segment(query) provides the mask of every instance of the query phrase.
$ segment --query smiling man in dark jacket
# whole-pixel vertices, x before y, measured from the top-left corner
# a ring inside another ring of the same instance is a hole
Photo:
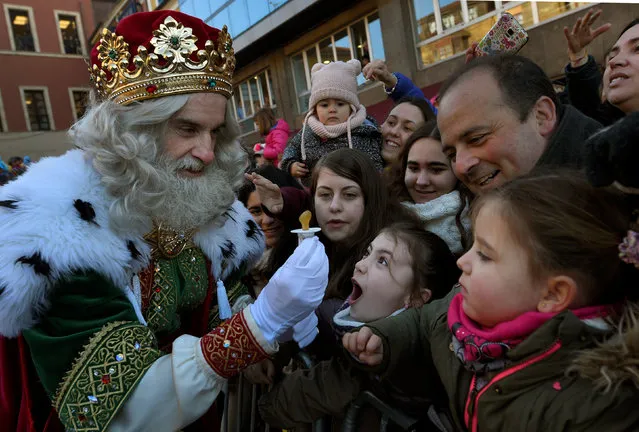
[[[587,117],[573,107],[561,105],[549,79],[540,67],[527,58],[514,55],[498,55],[477,58],[452,75],[440,91],[438,122],[444,151],[450,158],[455,175],[475,193],[499,186],[542,165],[581,168],[583,156],[582,151],[584,141],[602,127],[598,122]]]

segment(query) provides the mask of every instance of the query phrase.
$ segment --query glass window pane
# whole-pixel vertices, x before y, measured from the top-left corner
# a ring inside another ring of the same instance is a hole
[[[349,41],[348,31],[345,29],[334,35],[337,58],[338,61],[343,61],[345,62],[351,59],[350,40]]]
[[[534,23],[532,5],[530,2],[526,2],[511,8],[506,11],[513,15],[522,26],[526,28],[532,26]]]
[[[73,95],[74,107],[77,119],[79,119],[83,116],[86,109],[88,98],[88,91],[73,91],[72,93]]]
[[[492,16],[480,22],[464,28],[445,37],[420,47],[420,56],[424,65],[428,65],[447,58],[466,50],[472,42],[480,40],[490,29],[496,21],[496,17]]]
[[[488,1],[480,0],[478,1],[472,0],[467,1],[468,7],[469,21],[475,20],[475,19],[495,10],[495,3],[492,1]]]
[[[318,62],[316,48],[314,44],[312,47],[306,50],[308,65],[309,73],[312,69],[313,65],[314,65]]]
[[[250,27],[250,24],[248,16],[248,7],[245,0],[235,0],[227,6],[226,10],[228,10],[229,19],[228,26],[232,37],[235,37]]]
[[[209,20],[208,24],[216,28],[221,29],[225,25],[227,25],[230,33],[233,38],[235,35],[234,30],[231,26],[231,22],[229,16],[229,11],[227,7],[218,13],[210,20]]]
[[[211,13],[215,13],[216,12],[224,7],[228,0],[210,0],[206,1],[198,0],[185,0],[187,1],[191,1],[201,3],[209,3],[210,7]],[[182,11],[182,9],[179,10]]]
[[[273,84],[273,81],[272,72],[268,72],[267,74],[268,78],[268,82],[270,87],[271,95],[270,93],[271,101],[271,106],[273,107],[277,106],[277,99],[276,90]]]
[[[298,95],[307,90],[308,90],[304,65],[302,54],[301,53],[291,58],[291,63],[295,86],[295,91]]]
[[[274,11],[278,8],[286,3],[291,0],[269,0],[265,3],[268,3],[270,11]]]
[[[239,86],[238,86],[234,88],[234,93],[233,95],[235,103],[236,114],[238,121],[243,119],[247,116],[246,115],[243,108],[242,107],[240,91]]]
[[[267,75],[266,71],[265,71],[258,76],[259,82],[261,86],[263,94],[263,105],[266,107],[270,107],[274,105],[270,99],[269,92],[268,94],[267,80],[266,75]]]
[[[361,61],[364,57],[370,59],[370,55],[368,45],[365,28],[364,20],[361,20],[351,26],[352,43],[353,51],[355,54],[355,58]]]
[[[350,27],[352,39],[351,41],[354,54],[356,59],[360,60],[361,63],[365,64],[370,61],[370,54],[365,27],[365,21],[361,20],[354,24]],[[357,81],[358,85],[363,85],[366,81],[361,73],[357,77]]]
[[[254,25],[270,13],[270,2],[266,0],[252,0],[250,3],[250,7],[248,7],[248,12],[250,25]],[[243,2],[247,3],[247,0],[243,0]]]
[[[437,34],[436,24],[433,6],[433,0],[413,0],[416,21],[418,42],[426,40]]]
[[[76,17],[71,15],[66,15],[60,14],[58,17],[58,22],[63,44],[65,54],[82,54],[82,49],[76,22]]]
[[[553,17],[569,11],[584,5],[588,2],[537,2],[538,13],[540,22],[547,20]]]
[[[193,0],[187,0],[180,3],[180,11],[199,18],[203,20],[208,19],[212,12],[209,6],[209,1]]]
[[[246,81],[242,83],[241,83],[239,87],[240,87],[240,93],[242,98],[244,102],[244,107],[246,111],[246,116],[251,116],[254,114],[252,110],[251,100],[249,96],[249,89],[248,82]]]
[[[451,28],[464,22],[463,21],[461,10],[461,1],[457,0],[439,0],[440,9],[440,13],[442,21],[442,25],[444,30]]]
[[[330,37],[319,42],[320,60],[325,64],[335,60],[334,58],[332,44]],[[311,67],[313,66],[308,65]]]
[[[25,102],[32,132],[33,131],[50,130],[49,120],[43,91],[28,90],[24,92]]]
[[[34,39],[31,30],[29,19],[28,11],[19,9],[9,9],[9,13],[15,45],[15,49],[18,51],[35,51]]]
[[[372,51],[370,54],[371,59],[379,59],[384,60],[385,56],[379,15],[376,13],[368,17],[369,31],[370,40]]]
[[[252,105],[254,113],[258,111],[262,106],[262,102],[260,99],[260,93],[258,89],[259,81],[258,75],[249,80],[249,84],[251,89],[251,93],[253,101]]]

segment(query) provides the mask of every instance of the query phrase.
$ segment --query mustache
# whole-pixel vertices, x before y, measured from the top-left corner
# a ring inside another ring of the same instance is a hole
[[[156,166],[163,168],[167,171],[175,173],[180,170],[203,171],[207,166],[200,160],[190,155],[186,155],[179,159],[174,159],[163,153],[158,159],[156,163]]]
[[[207,166],[203,162],[196,158],[192,156],[186,156],[176,161],[175,166],[176,170],[180,170],[185,169],[195,171],[201,171]]]

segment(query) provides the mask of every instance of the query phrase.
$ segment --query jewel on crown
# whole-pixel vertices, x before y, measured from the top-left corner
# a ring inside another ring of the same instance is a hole
[[[167,16],[163,23],[153,33],[153,37],[150,42],[154,49],[151,53],[142,45],[137,48],[137,54],[133,58],[131,67],[129,45],[122,37],[104,28],[97,51],[100,65],[94,64],[90,68],[91,80],[101,100],[109,99],[125,106],[135,101],[176,94],[211,91],[220,93],[230,98],[233,92],[232,79],[236,63],[232,40],[225,25],[219,33],[216,41],[207,40],[203,49],[198,50],[196,43],[198,38],[192,33],[192,29],[175,20],[172,16]],[[192,60],[191,55],[196,52],[197,61]]]

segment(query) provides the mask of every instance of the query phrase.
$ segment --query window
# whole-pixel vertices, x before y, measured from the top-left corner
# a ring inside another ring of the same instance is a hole
[[[334,61],[347,61],[354,58],[359,60],[364,64],[373,59],[385,59],[381,28],[378,13],[375,12],[330,35],[290,57],[291,66],[295,91],[297,95],[298,110],[300,113],[308,110],[308,104],[310,97],[311,72],[313,65],[319,62],[328,63]],[[360,73],[357,78],[358,85],[362,85],[366,81]]]
[[[235,86],[232,101],[235,114],[240,126],[242,134],[247,134],[254,131],[253,117],[256,112],[265,107],[276,108],[276,103],[273,93],[273,89],[271,77],[269,70],[265,70],[261,72]]]
[[[20,88],[22,94],[23,104],[28,131],[42,131],[53,130],[54,128],[52,119],[50,115],[51,111],[47,88]]]
[[[304,54],[300,53],[292,57],[291,60],[295,91],[297,95],[298,103],[298,107],[302,107],[307,106],[310,95],[310,85],[306,84],[311,80],[307,78],[304,58]]]
[[[587,4],[586,2],[525,2],[515,1],[509,2],[505,0],[495,1],[465,0],[413,0],[413,13],[415,20],[415,34],[418,56],[424,66],[435,63],[464,52],[473,42],[478,41],[488,32],[502,13],[506,11],[510,13],[526,28],[533,26],[562,14],[570,12]]]
[[[290,0],[179,0],[179,10],[186,13],[197,17],[203,20],[208,24],[218,28],[225,24],[228,26],[230,34],[234,38],[248,29],[289,1]]]
[[[4,10],[11,43],[12,49],[18,51],[26,51],[35,52],[39,51],[39,46],[36,33],[35,24],[33,17],[33,10],[29,7],[16,6],[4,4]]]
[[[89,89],[79,88],[70,88],[69,90],[73,115],[76,122],[84,115],[88,101],[89,93]]]
[[[56,21],[59,32],[58,34],[62,52],[66,54],[77,55],[82,55],[84,51],[82,42],[83,38],[81,30],[81,22],[80,17],[77,13],[67,12],[55,11]]]

